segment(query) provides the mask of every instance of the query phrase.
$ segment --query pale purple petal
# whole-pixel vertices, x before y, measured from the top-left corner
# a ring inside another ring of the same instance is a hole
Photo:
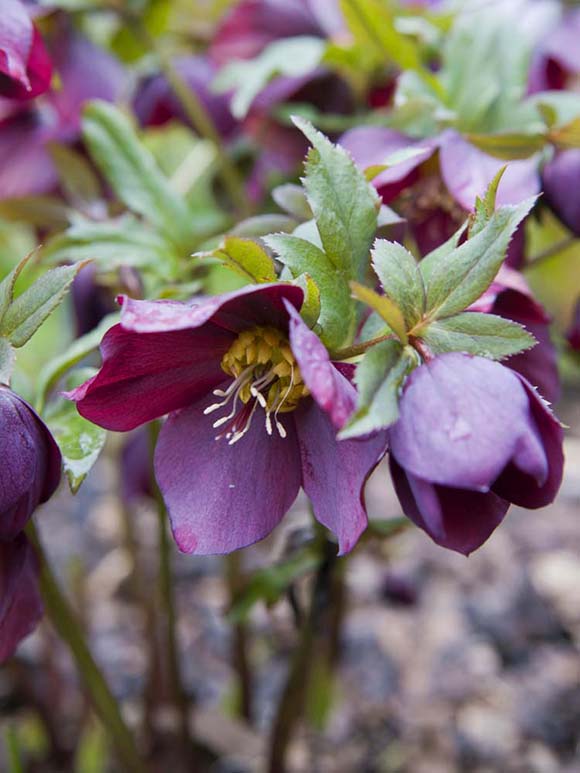
[[[368,439],[339,441],[336,437],[336,431],[327,415],[312,401],[305,402],[294,412],[302,464],[302,484],[313,505],[315,518],[335,534],[339,542],[339,555],[351,551],[367,524],[367,517],[364,500],[364,488],[368,478],[385,453],[387,445],[386,432],[379,433]]]
[[[161,430],[155,453],[156,476],[169,512],[175,541],[182,552],[200,554],[223,554],[242,548],[264,538],[276,526],[293,503],[301,483],[301,467],[293,420],[286,415],[280,417],[286,428],[287,436],[284,440],[275,432],[271,437],[267,434],[261,410],[257,410],[249,431],[239,442],[230,446],[226,438],[214,439],[218,431],[212,427],[213,417],[204,415],[203,411],[210,401],[206,399],[170,416]]]
[[[46,146],[47,142],[55,138],[55,127],[48,122],[48,116],[40,112],[26,111],[8,118],[0,123],[0,199],[39,194],[49,191],[57,184],[58,176]]]
[[[287,303],[286,307],[290,316],[290,344],[305,383],[317,403],[330,417],[332,422],[337,429],[343,428],[356,406],[356,391],[350,382],[336,367],[330,360],[328,352],[318,337],[304,322],[294,307]]]
[[[446,186],[459,204],[468,210],[473,210],[477,196],[482,196],[492,179],[506,162],[488,155],[464,139],[457,133],[448,129],[441,137],[440,156],[441,173]],[[540,183],[538,167],[539,161],[535,155],[530,158],[508,162],[497,192],[497,206],[516,204],[540,192]]]
[[[40,34],[32,22],[28,11],[19,0],[3,0],[0,24],[0,94],[5,97],[18,100],[28,100],[46,91],[50,85],[52,70],[50,60]]]
[[[0,664],[12,656],[19,643],[34,630],[42,615],[42,606],[38,585],[38,562],[33,549],[23,534],[11,542],[0,542]]]
[[[483,358],[448,352],[415,369],[408,380],[400,404],[400,418],[390,431],[391,451],[399,464],[416,477],[442,485],[482,491],[487,491],[513,457],[523,440],[533,429],[528,398],[517,374],[500,364]],[[540,478],[545,468],[544,453],[540,446],[534,460],[534,475]]]
[[[435,542],[443,547],[468,555],[482,545],[502,521],[509,507],[510,503],[491,492],[483,493],[435,485],[414,476],[402,469],[391,455],[390,466],[393,483],[404,513],[419,527],[425,531]]]
[[[580,236],[580,149],[570,149],[556,154],[554,158],[546,164],[543,170],[542,177],[545,198],[546,202],[563,224],[576,236]]]

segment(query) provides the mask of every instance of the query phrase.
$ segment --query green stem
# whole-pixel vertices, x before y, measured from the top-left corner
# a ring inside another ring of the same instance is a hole
[[[278,705],[271,732],[269,760],[267,769],[268,773],[286,773],[288,748],[298,724],[303,714],[313,666],[316,658],[319,631],[325,631],[329,603],[329,591],[333,583],[333,576],[337,566],[336,546],[331,543],[324,537],[321,541],[322,561],[314,581],[310,607],[300,633],[300,639],[291,661],[288,676]]]
[[[180,663],[177,630],[177,616],[173,583],[172,558],[172,547],[167,526],[168,518],[164,500],[158,487],[155,483],[155,495],[157,507],[159,561],[158,592],[160,601],[159,610],[162,621],[163,635],[167,663],[169,682],[172,698],[180,719],[180,733],[185,755],[188,755],[191,748],[191,740],[189,726],[189,699],[183,686]],[[159,422],[152,422],[150,426],[152,451],[154,450],[159,432]]]
[[[86,642],[81,628],[71,606],[63,594],[48,561],[37,534],[34,524],[30,522],[26,530],[28,537],[35,546],[40,562],[40,587],[46,613],[55,629],[70,651],[94,708],[116,749],[124,770],[128,773],[146,773],[147,769],[137,750],[134,739],[123,718],[118,704],[109,687]]]
[[[157,56],[160,68],[181,104],[188,119],[197,133],[212,142],[217,152],[221,175],[224,186],[234,206],[242,217],[247,217],[250,213],[248,198],[245,192],[243,178],[225,150],[219,133],[212,118],[195,92],[189,86],[176,69],[171,59],[144,26],[142,20],[139,16],[128,13],[124,13],[127,23],[131,24],[148,48]]]
[[[248,653],[248,629],[246,623],[238,622],[233,625],[232,661],[237,675],[240,698],[240,714],[250,724],[253,716],[253,677],[251,665]],[[242,565],[242,557],[238,551],[225,556],[225,572],[231,602],[235,599],[243,586],[244,579]]]
[[[338,361],[347,360],[365,353],[371,348],[384,341],[391,340],[399,340],[397,336],[393,334],[388,334],[357,344],[352,345],[332,352],[332,359]]]
[[[578,237],[571,235],[562,239],[534,256],[527,259],[524,268],[527,269],[531,269],[536,267],[547,261],[559,253],[568,248],[578,241]]]

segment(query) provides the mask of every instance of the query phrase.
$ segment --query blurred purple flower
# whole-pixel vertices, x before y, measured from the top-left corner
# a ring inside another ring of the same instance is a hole
[[[340,366],[333,365],[322,342],[302,321],[297,311],[303,300],[302,289],[285,283],[246,288],[194,304],[124,300],[121,322],[108,332],[102,342],[103,365],[97,376],[69,394],[84,417],[106,428],[125,432],[169,412],[160,434],[155,453],[155,473],[168,508],[176,543],[184,553],[226,553],[256,542],[270,533],[291,506],[301,486],[311,499],[317,519],[337,535],[341,554],[350,551],[368,522],[362,493],[367,478],[386,450],[385,432],[367,440],[337,442],[335,428],[344,425],[355,404],[356,392]]]
[[[23,104],[7,101],[0,102],[0,198],[24,196],[47,192],[57,184],[57,174],[48,151],[49,142],[74,143],[79,140],[82,108],[86,101],[94,99],[113,101],[119,96],[124,83],[123,69],[115,59],[67,26],[61,26],[55,36],[49,41],[54,67],[59,76],[61,84],[59,89],[53,89],[32,103]]]
[[[489,183],[505,162],[488,155],[470,143],[454,130],[447,130],[437,137],[420,140],[415,140],[392,129],[377,127],[360,127],[347,132],[339,141],[350,152],[358,166],[362,169],[382,163],[395,153],[408,149],[415,150],[417,155],[394,165],[377,176],[373,182],[385,203],[395,202],[393,206],[405,218],[423,256],[450,237],[473,209],[476,196],[481,196]],[[497,197],[498,205],[515,204],[539,192],[540,184],[537,158],[532,158],[510,162],[499,185]],[[509,263],[517,263],[519,258],[514,249],[523,246],[516,242]]]
[[[121,498],[127,505],[148,498],[154,498],[155,494],[150,449],[151,441],[150,434],[146,427],[141,427],[133,432],[123,447],[121,455],[121,466],[122,470],[121,483]]]
[[[3,0],[0,22],[0,96],[20,101],[29,100],[46,91],[50,85],[52,74],[52,65],[40,34],[31,20],[28,9],[18,0]]]
[[[521,324],[536,338],[537,343],[533,348],[507,358],[502,364],[515,370],[540,391],[543,397],[551,403],[556,402],[560,396],[560,383],[557,359],[557,353],[550,336],[550,317],[542,306],[534,298],[524,277],[518,272],[503,266],[493,283],[485,294],[472,306],[471,310],[492,313]]]
[[[61,454],[48,428],[28,403],[6,386],[0,386],[0,439],[1,455],[4,460],[0,473],[0,540],[10,540],[16,537],[23,528],[37,506],[50,498],[60,482],[61,470]]]
[[[188,56],[175,59],[173,63],[179,74],[201,101],[221,136],[226,139],[231,137],[238,127],[238,123],[231,113],[228,96],[216,94],[210,89],[218,68],[205,56]],[[187,124],[188,119],[184,112],[180,101],[163,75],[158,74],[145,79],[139,86],[133,104],[136,115],[143,126],[159,126],[175,118]]]
[[[530,508],[542,507],[553,501],[561,483],[563,463],[563,434],[561,426],[532,386],[518,374],[498,363],[483,358],[448,352],[415,369],[406,383],[400,406],[400,418],[389,431],[391,471],[396,491],[405,513],[440,545],[467,554],[481,546],[503,519],[511,503]]]
[[[32,547],[23,534],[8,542],[0,542],[0,664],[11,657],[21,640],[30,634],[38,623],[42,615],[42,606],[38,585],[38,562]]]
[[[528,80],[528,93],[534,93],[549,90],[560,90],[568,88],[572,79],[580,72],[580,47],[578,43],[580,36],[580,9],[574,9],[564,14],[560,22],[548,32],[536,48],[530,66]]]
[[[571,149],[557,153],[552,160],[547,163],[543,169],[542,178],[545,201],[555,214],[570,231],[580,237],[580,149]]]
[[[575,351],[580,351],[580,298],[576,304],[574,311],[572,323],[568,331],[566,336],[568,344]]]

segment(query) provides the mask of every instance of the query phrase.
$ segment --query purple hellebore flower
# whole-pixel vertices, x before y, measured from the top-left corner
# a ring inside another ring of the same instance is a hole
[[[566,335],[567,342],[571,349],[575,351],[580,351],[580,298],[576,304],[574,311],[572,323]]]
[[[42,606],[38,585],[38,562],[33,548],[22,533],[10,542],[0,542],[0,664],[11,657],[19,643],[34,630],[42,615]]]
[[[415,140],[394,130],[380,127],[359,127],[344,134],[339,143],[350,152],[358,166],[363,169],[383,162],[396,152],[408,149],[415,149],[418,155],[394,165],[378,175],[373,182],[385,203],[395,202],[394,206],[408,222],[421,254],[426,254],[450,237],[473,209],[476,197],[482,195],[493,178],[506,162],[488,155],[467,141],[458,133],[450,129],[433,138]],[[498,189],[497,205],[515,204],[540,192],[537,157],[509,162]]]
[[[580,149],[570,149],[558,153],[543,168],[542,176],[545,201],[562,223],[576,236],[580,236]]]
[[[580,35],[580,9],[574,9],[564,14],[559,24],[552,28],[537,47],[531,61],[528,80],[528,93],[535,93],[550,90],[562,90],[567,88],[570,82],[580,71],[580,49],[578,42]]]
[[[507,358],[502,364],[518,372],[537,389],[545,399],[552,403],[559,399],[561,391],[557,359],[557,353],[550,336],[550,327],[551,319],[541,304],[535,300],[525,279],[520,273],[503,265],[495,280],[486,292],[469,310],[495,314],[523,325],[536,339],[537,343],[533,348]]]
[[[48,500],[57,488],[61,478],[61,454],[48,428],[28,403],[6,386],[0,386],[0,441],[1,455],[4,460],[0,473],[0,540],[12,540],[19,534],[38,505]]]
[[[50,91],[32,103],[21,104],[8,101],[0,102],[0,199],[39,194],[52,190],[58,182],[58,176],[49,154],[48,143],[53,142],[71,144],[79,141],[82,109],[87,100],[98,99],[113,101],[119,96],[124,83],[123,71],[119,63],[105,51],[97,47],[66,25],[49,41],[54,67],[59,76],[61,87]]]
[[[49,88],[52,75],[52,65],[40,34],[32,21],[28,9],[18,0],[3,0],[0,22],[0,96],[21,101],[31,99],[44,92]]]
[[[177,58],[173,62],[176,70],[204,105],[218,131],[223,138],[230,138],[238,127],[238,123],[231,113],[229,106],[229,96],[212,93],[211,86],[218,69],[206,56],[185,56]],[[183,110],[182,104],[163,75],[157,74],[146,79],[140,84],[133,102],[135,112],[141,124],[145,126],[160,126],[173,119],[177,119],[184,123],[188,123],[188,119]]]
[[[317,519],[337,535],[341,554],[350,551],[368,522],[362,492],[367,478],[386,450],[386,433],[361,441],[337,441],[335,428],[344,425],[355,404],[356,393],[348,378],[330,361],[326,349],[315,334],[304,324],[297,311],[304,300],[301,288],[276,282],[205,299],[195,305],[173,302],[123,300],[122,320],[105,335],[101,349],[104,364],[97,375],[70,394],[82,416],[110,430],[127,431],[168,413],[155,451],[155,473],[169,511],[175,540],[182,552],[202,554],[225,553],[252,544],[269,534],[291,506],[301,486],[311,499]]]
[[[553,501],[561,483],[563,466],[562,428],[535,389],[520,375],[496,362],[458,353],[448,353],[437,357],[416,369],[406,382],[400,405],[400,418],[389,431],[391,471],[396,491],[405,513],[438,544],[467,555],[483,544],[503,519],[511,503],[530,508],[539,508]]]

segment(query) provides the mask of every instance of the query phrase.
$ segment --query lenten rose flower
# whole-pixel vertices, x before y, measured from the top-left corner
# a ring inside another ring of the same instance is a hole
[[[316,518],[336,534],[341,554],[350,551],[368,522],[362,492],[367,478],[386,450],[386,433],[358,441],[337,441],[335,429],[344,425],[355,405],[356,393],[344,371],[331,362],[322,341],[303,323],[298,312],[304,298],[301,288],[277,282],[208,298],[194,305],[163,301],[136,301],[123,297],[121,321],[104,336],[101,348],[103,362],[100,373],[70,394],[82,416],[110,430],[127,431],[169,413],[161,430],[155,453],[155,473],[169,512],[175,539],[182,552],[202,554],[226,553],[253,543],[267,536],[291,506],[301,486],[311,500]]]
[[[544,166],[542,173],[542,178],[545,201],[562,223],[576,236],[580,236],[580,191],[578,183],[580,176],[580,149],[570,149],[556,153],[553,159]]]
[[[52,73],[52,65],[39,31],[33,23],[25,6],[18,0],[3,0],[1,9],[2,13],[0,20],[0,95],[7,98],[22,101],[31,99],[49,89]]]
[[[496,362],[458,353],[448,353],[437,357],[416,369],[406,382],[400,405],[400,418],[389,431],[390,461],[393,482],[404,512],[438,544],[467,555],[483,544],[503,519],[511,503],[530,508],[539,508],[553,501],[561,483],[563,463],[563,434],[561,426],[534,388],[520,375]]]
[[[38,562],[32,547],[23,534],[8,542],[0,542],[0,664],[11,657],[19,643],[34,630],[42,615],[42,607],[38,585]]]
[[[61,475],[61,454],[48,428],[28,403],[7,387],[0,385],[0,454],[3,460],[0,469],[0,540],[12,540],[21,532],[37,506],[50,498],[59,484]]]
[[[573,80],[580,71],[580,49],[578,42],[580,31],[580,9],[567,11],[557,25],[552,26],[539,42],[533,55],[529,70],[528,87],[529,94],[550,90],[561,90],[573,87]]]

